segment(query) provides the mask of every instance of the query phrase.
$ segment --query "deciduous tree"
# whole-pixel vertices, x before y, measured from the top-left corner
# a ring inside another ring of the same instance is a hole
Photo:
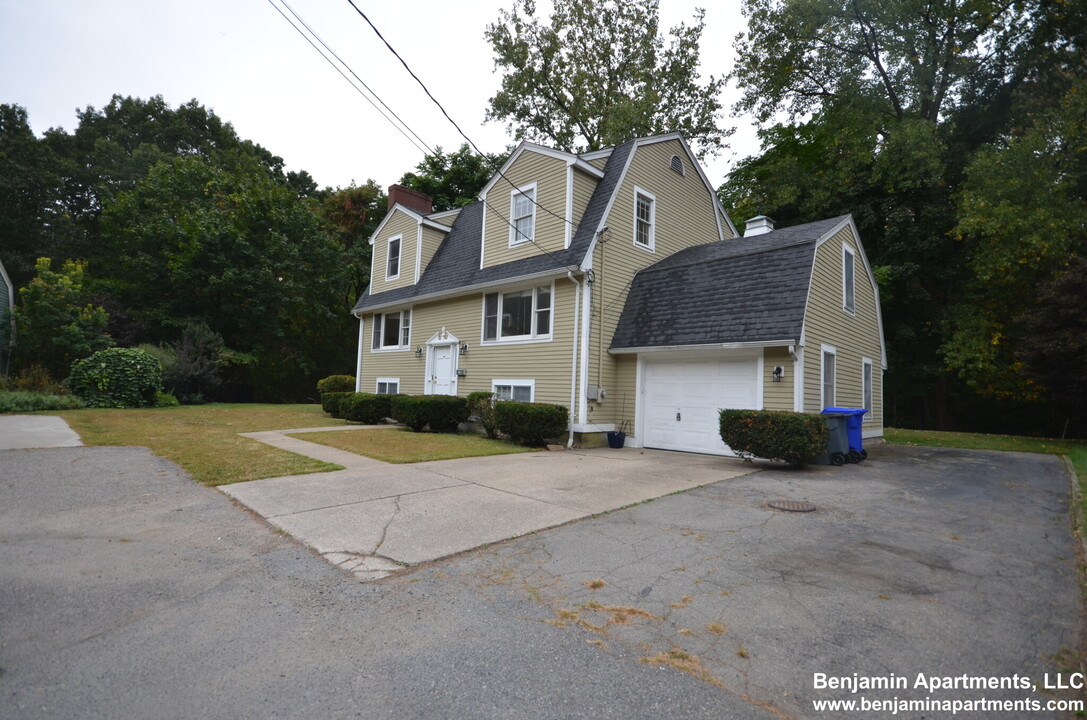
[[[693,144],[700,155],[720,152],[730,132],[720,127],[720,94],[725,80],[711,76],[702,81],[698,70],[700,37],[704,26],[704,12],[698,9],[691,24],[680,24],[661,34],[657,0],[554,0],[550,20],[538,18],[535,0],[514,0],[513,7],[487,28],[485,36],[494,49],[496,66],[502,73],[501,88],[491,100],[486,119],[505,121],[516,138],[542,142],[570,151],[587,151],[618,144],[635,137],[680,130]]]

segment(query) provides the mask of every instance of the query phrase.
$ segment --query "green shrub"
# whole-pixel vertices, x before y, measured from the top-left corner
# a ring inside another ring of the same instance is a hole
[[[356,387],[356,377],[349,375],[330,375],[318,381],[316,387],[319,394],[339,392],[354,392]]]
[[[109,348],[95,353],[89,357],[73,363],[68,385],[74,394],[78,396],[90,407],[103,407],[124,408],[153,406],[156,401],[156,393],[162,389],[162,371],[159,362],[146,352],[133,348]]]
[[[392,397],[391,413],[394,419],[406,425],[414,431],[419,432],[428,426],[432,432],[455,432],[459,424],[466,421],[469,415],[467,401],[462,397],[441,395],[426,395],[420,396],[396,395]]]
[[[35,364],[22,369],[16,374],[5,379],[0,377],[0,389],[14,391],[22,391],[53,395],[64,395],[69,394],[68,388],[61,382],[54,380],[48,371],[40,365]]]
[[[384,394],[360,393],[344,393],[339,402],[339,410],[343,419],[368,425],[379,424],[392,415],[391,404],[392,395]]]
[[[732,451],[745,458],[757,457],[774,460],[781,460],[794,467],[803,467],[827,450],[829,434],[822,416],[784,411],[729,410],[720,410],[720,433],[722,439]]]
[[[495,394],[487,391],[471,392],[467,397],[467,402],[469,413],[486,433],[487,437],[494,439],[498,434],[498,428],[495,413]]]
[[[77,397],[73,395],[62,395],[25,391],[0,391],[0,414],[9,414],[42,411],[53,411],[83,408],[85,404]]]
[[[344,418],[341,405],[343,399],[354,394],[353,392],[341,392],[326,392],[321,394],[321,403],[323,411],[335,418],[342,419]]]
[[[561,405],[538,403],[527,403],[511,401],[503,401],[495,403],[495,415],[498,429],[507,434],[516,443],[527,445],[543,445],[547,440],[557,438],[567,431],[569,419],[569,409]]]
[[[168,407],[177,407],[181,404],[177,397],[170,393],[160,391],[156,393],[155,407],[159,408]]]

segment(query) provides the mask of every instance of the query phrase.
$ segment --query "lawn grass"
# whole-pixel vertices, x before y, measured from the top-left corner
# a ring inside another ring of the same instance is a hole
[[[505,441],[489,439],[480,435],[433,433],[416,433],[403,428],[298,433],[291,436],[301,439],[329,446],[389,463],[412,463],[439,460],[529,452],[537,449],[518,446]]]
[[[263,478],[337,470],[342,467],[278,449],[248,438],[239,437],[238,433],[292,428],[343,425],[345,421],[333,419],[323,413],[319,405],[210,404],[206,405],[125,410],[107,409],[84,409],[52,413],[63,417],[87,445],[142,446],[150,448],[154,454],[177,463],[199,482],[212,486]]]
[[[1074,467],[1078,478],[1080,505],[1077,525],[1083,533],[1087,527],[1087,442],[1080,440],[1067,440],[988,434],[912,430],[886,428],[884,437],[887,442],[896,444],[932,446],[1005,451],[1028,452],[1067,455]]]

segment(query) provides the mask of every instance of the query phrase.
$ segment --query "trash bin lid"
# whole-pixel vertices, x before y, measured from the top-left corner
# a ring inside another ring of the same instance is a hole
[[[868,410],[864,408],[827,407],[823,409],[821,414],[833,414],[856,415],[862,415],[868,412]]]

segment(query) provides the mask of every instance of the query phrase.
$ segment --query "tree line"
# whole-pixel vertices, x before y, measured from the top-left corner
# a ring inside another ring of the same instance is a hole
[[[1087,7],[1061,0],[741,0],[747,27],[735,40],[737,65],[705,78],[698,73],[704,13],[672,28],[661,29],[657,0],[556,0],[545,18],[531,0],[516,0],[484,32],[494,51],[499,86],[486,111],[487,120],[506,122],[512,136],[576,152],[610,146],[637,136],[680,129],[703,157],[728,147],[722,89],[730,81],[742,92],[732,116],[758,125],[761,151],[736,165],[717,192],[737,221],[765,213],[781,227],[847,213],[854,214],[880,287],[889,356],[884,395],[886,423],[897,426],[1084,435],[1087,422]],[[386,201],[377,185],[319,190],[307,173],[285,173],[281,159],[245,139],[195,101],[171,110],[163,101],[115,97],[105,108],[82,111],[74,134],[53,129],[35,138],[20,107],[0,106],[0,256],[19,287],[78,300],[67,316],[34,320],[57,329],[47,348],[36,349],[23,331],[16,361],[62,375],[64,363],[96,342],[166,346],[182,359],[215,351],[224,385],[254,399],[301,399],[317,377],[353,367],[354,324],[345,311],[368,283],[370,235]],[[470,203],[505,155],[477,156],[466,146],[426,158],[400,182],[436,197],[436,210]]]

